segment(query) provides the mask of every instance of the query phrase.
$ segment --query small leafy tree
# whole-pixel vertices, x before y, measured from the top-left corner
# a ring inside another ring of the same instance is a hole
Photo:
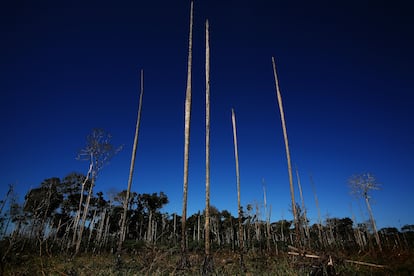
[[[57,188],[60,184],[60,178],[51,178],[43,181],[40,187],[32,189],[28,192],[25,198],[26,202],[24,208],[24,210],[28,216],[31,220],[32,226],[32,230],[37,232],[36,234],[38,238],[43,238],[44,232],[47,222],[51,220],[53,212],[59,207],[63,199],[62,194],[59,193]]]
[[[139,200],[142,204],[142,205],[148,214],[148,222],[147,235],[146,240],[149,242],[154,242],[154,239],[155,235],[153,227],[154,221],[153,217],[158,214],[158,210],[162,208],[163,206],[169,202],[168,199],[167,195],[162,192],[158,193],[160,194],[155,193],[149,194],[144,193],[144,194],[138,196]]]

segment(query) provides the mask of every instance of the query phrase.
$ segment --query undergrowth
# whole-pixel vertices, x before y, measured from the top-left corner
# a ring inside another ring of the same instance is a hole
[[[202,271],[203,263],[205,257],[202,251],[192,251],[188,253],[189,267],[180,268],[181,253],[178,249],[155,248],[142,248],[138,251],[132,252],[124,252],[120,255],[107,253],[95,254],[81,254],[75,257],[63,254],[55,255],[39,256],[35,254],[18,254],[10,257],[4,264],[3,275],[69,275],[73,276],[88,275],[311,275],[317,272],[326,274],[326,268],[323,263],[301,257],[294,257],[283,253],[278,255],[267,252],[248,252],[244,254],[245,271],[240,268],[240,253],[229,250],[218,250],[212,254],[213,264],[211,272]],[[388,260],[393,263],[384,263],[387,268],[376,268],[346,263],[338,259],[334,259],[335,270],[338,275],[411,275],[414,271],[414,254],[410,252],[401,252],[393,256],[389,256]],[[360,261],[372,260],[372,256],[358,256]],[[385,255],[381,261],[387,261]]]

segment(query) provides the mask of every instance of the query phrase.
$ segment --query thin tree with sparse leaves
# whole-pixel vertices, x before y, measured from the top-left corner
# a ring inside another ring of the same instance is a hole
[[[374,231],[374,235],[378,246],[381,252],[382,251],[382,247],[380,239],[373,214],[370,204],[370,200],[371,196],[370,195],[371,191],[380,189],[380,187],[375,177],[370,173],[364,173],[362,174],[354,175],[349,179],[348,183],[352,194],[358,197],[363,198],[366,204],[369,214],[371,223]]]
[[[119,152],[122,148],[122,146],[116,147],[111,143],[112,135],[104,130],[102,129],[94,129],[91,134],[87,136],[87,146],[79,152],[78,159],[88,161],[89,163],[89,167],[88,174],[84,182],[85,184],[89,177],[91,182],[85,204],[82,212],[78,209],[78,214],[82,213],[82,217],[79,223],[80,223],[78,231],[73,232],[76,236],[75,251],[75,255],[79,252],[87,217],[91,198],[93,194],[93,189],[99,173],[105,164],[107,164],[111,158]],[[82,200],[80,203],[80,207],[82,207]]]

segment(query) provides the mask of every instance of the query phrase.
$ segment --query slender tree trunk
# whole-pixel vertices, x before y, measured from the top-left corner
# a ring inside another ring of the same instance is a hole
[[[176,219],[176,215],[177,217],[176,213],[174,213],[173,218],[173,226],[174,240],[174,244],[176,244],[177,239],[176,226],[177,226]]]
[[[201,241],[200,240],[200,231],[201,225],[200,227],[201,221],[201,216],[199,211],[197,218],[197,242]]]
[[[206,95],[206,132],[205,136],[206,142],[206,174],[205,209],[205,258],[203,266],[203,273],[210,274],[213,270],[213,260],[210,254],[210,58],[209,35],[209,23],[206,19],[205,28],[205,45],[206,49],[205,64],[205,73]]]
[[[150,242],[152,241],[152,219],[153,213],[150,209],[149,214],[148,228],[147,231],[147,241]]]
[[[315,203],[318,213],[318,236],[320,244],[323,245],[322,233],[321,228],[322,225],[321,214],[319,206],[318,198],[316,192],[315,186],[314,183],[313,178],[314,177],[310,176],[310,181],[312,186],[312,190],[314,195]]]
[[[185,130],[184,137],[185,135],[184,148],[184,172],[183,191],[182,214],[182,226],[181,224],[182,232],[181,248],[183,255],[183,265],[187,266],[186,254],[187,246],[186,228],[187,206],[188,180],[189,168],[189,157],[190,135],[190,127],[191,109],[192,75],[192,53],[193,19],[193,1],[191,1],[190,16],[189,44],[188,55],[188,63],[186,95],[185,106]]]
[[[292,204],[292,208],[294,220],[296,232],[296,242],[298,243],[300,239],[299,237],[300,233],[299,228],[298,217],[296,207],[294,191],[292,171],[291,161],[289,147],[287,132],[284,113],[282,99],[279,87],[279,84],[277,74],[275,60],[273,56],[272,58],[273,70],[274,74],[275,84],[278,102],[280,113],[282,126],[284,137],[286,153],[289,179],[291,198]]]
[[[79,252],[80,247],[83,235],[83,233],[85,226],[87,216],[90,202],[91,196],[92,198],[94,184],[95,182],[95,178],[96,177],[92,176],[92,181],[88,194],[84,208],[82,216],[82,219],[79,231],[77,242],[76,243],[75,254],[76,256]]]
[[[210,255],[210,59],[209,36],[209,24],[206,20],[205,30],[206,40],[206,61],[205,65],[206,75],[206,199],[205,206],[206,204],[205,211],[205,253],[207,256]]]
[[[296,173],[299,191],[300,199],[301,197],[301,207],[303,214],[303,223],[304,227],[303,231],[304,233],[302,241],[303,245],[305,245],[305,239],[307,239],[309,243],[308,242],[308,246],[310,246],[309,233],[309,228],[308,224],[306,208],[302,191],[302,188],[299,173],[297,167],[296,169]],[[301,228],[303,228],[302,225]]]
[[[105,222],[106,214],[106,210],[105,208],[103,212],[101,212],[99,226],[98,228],[96,242],[99,244],[101,241],[103,234],[103,230]]]
[[[108,241],[109,231],[109,225],[110,219],[111,217],[109,213],[106,217],[105,229],[104,232],[103,239],[101,245],[102,246],[106,246]]]
[[[234,109],[232,109],[232,121],[233,131],[234,149],[235,153],[236,173],[237,190],[238,208],[238,225],[239,239],[240,261],[240,265],[242,270],[245,270],[245,267],[243,259],[243,252],[244,248],[243,236],[242,217],[242,213],[240,195],[240,181],[239,162],[238,149],[237,140],[237,136],[236,119]]]
[[[372,211],[369,201],[369,200],[368,196],[365,196],[365,203],[366,201],[367,208],[369,212],[371,223],[373,228],[376,241],[380,250],[381,251],[382,251],[382,247],[380,237],[379,237],[375,221]]]
[[[73,247],[76,243],[76,239],[78,234],[78,228],[81,212],[82,208],[83,198],[85,187],[86,184],[89,179],[90,175],[92,172],[93,167],[93,163],[91,161],[86,177],[83,182],[82,185],[81,191],[79,204],[75,219],[73,227],[73,234],[72,241],[72,245]],[[68,243],[68,247],[69,249],[69,245]]]
[[[266,219],[266,234],[267,250],[269,251],[271,250],[270,241],[271,236],[270,229],[270,213],[267,208],[267,204],[266,189],[264,181],[264,179],[262,180],[263,184],[264,202],[265,213]]]
[[[122,245],[125,239],[126,229],[127,214],[129,203],[130,194],[135,163],[136,154],[138,142],[140,124],[142,107],[142,103],[144,90],[143,77],[143,70],[141,70],[141,76],[140,80],[141,86],[141,90],[139,100],[139,104],[137,117],[135,133],[132,153],[130,167],[126,197],[123,206],[124,210],[123,211],[121,226],[120,231],[120,237],[118,243],[118,252],[122,251]]]
[[[90,242],[92,238],[93,231],[95,227],[96,221],[96,215],[97,211],[95,208],[91,221],[89,228],[89,235],[87,244],[86,249],[87,252],[89,250]]]

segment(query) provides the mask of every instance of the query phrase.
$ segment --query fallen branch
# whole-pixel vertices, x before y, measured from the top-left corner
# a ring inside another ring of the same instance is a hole
[[[362,265],[374,267],[379,268],[387,268],[387,266],[383,265],[374,264],[365,262],[358,261],[348,260],[343,260],[348,263],[352,263]]]
[[[307,254],[306,252],[299,249],[290,245],[288,245],[288,248],[292,251],[288,252],[289,255],[302,256],[310,258],[314,258],[318,259],[322,257],[319,256],[314,254]],[[291,252],[293,251],[297,251],[295,252]]]
[[[310,254],[301,254],[297,252],[288,252],[289,255],[302,256],[310,258],[314,258],[318,259],[322,257],[316,255]]]
[[[368,266],[378,268],[387,268],[387,266],[383,265],[375,264],[366,262],[350,260],[345,259],[344,262],[351,263],[355,264]],[[288,254],[291,255],[297,256],[301,256],[309,258],[317,259],[321,259],[323,257],[313,254],[308,254],[304,253],[294,252],[289,251]],[[296,251],[300,251],[299,249],[292,246],[288,246],[289,249]]]

